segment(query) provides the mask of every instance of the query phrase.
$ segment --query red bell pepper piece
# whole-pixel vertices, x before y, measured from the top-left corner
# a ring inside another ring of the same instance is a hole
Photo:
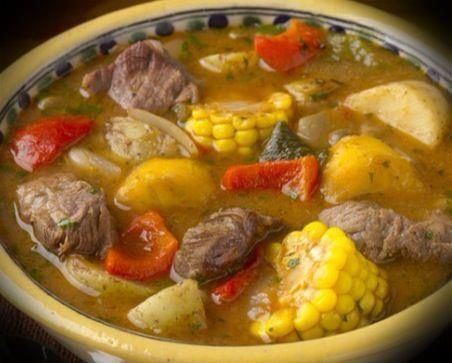
[[[163,218],[156,212],[151,210],[145,214],[134,219],[128,228],[122,234],[119,241],[108,252],[104,264],[106,269],[110,274],[133,280],[145,280],[160,276],[164,273],[169,271],[174,255],[178,248],[178,243],[176,239],[166,227]]]
[[[62,116],[43,118],[16,131],[12,139],[10,150],[16,163],[24,169],[30,172],[43,165],[50,164],[67,148],[76,143],[90,132],[95,122],[85,116],[77,115],[79,116]]]
[[[239,297],[244,291],[257,277],[257,269],[262,260],[262,251],[258,246],[252,253],[242,269],[225,281],[215,287],[211,291],[211,299],[217,304],[228,303],[233,301]]]
[[[279,71],[288,71],[306,63],[319,53],[324,34],[321,30],[295,20],[291,20],[288,27],[285,32],[272,37],[260,35],[256,35],[254,39],[254,45],[256,53],[272,68]]]
[[[315,190],[319,181],[319,165],[317,160],[312,154],[298,159],[273,161],[251,164],[237,165],[229,167],[224,174],[222,181],[222,185],[225,190],[266,189],[280,190],[294,199],[298,198],[303,201],[307,200],[311,197]]]

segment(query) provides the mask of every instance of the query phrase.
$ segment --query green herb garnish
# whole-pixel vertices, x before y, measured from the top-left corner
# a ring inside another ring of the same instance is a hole
[[[57,224],[59,228],[65,229],[72,226],[76,224],[77,223],[73,221],[69,218],[64,218],[60,220],[59,220]]]
[[[289,259],[289,260],[287,264],[288,267],[292,269],[293,268],[297,266],[300,262],[300,259],[298,258],[293,258]]]

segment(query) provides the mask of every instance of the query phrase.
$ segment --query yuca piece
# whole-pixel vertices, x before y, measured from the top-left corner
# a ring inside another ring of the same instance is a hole
[[[345,99],[344,104],[351,109],[363,113],[372,113],[385,123],[411,136],[427,146],[432,148],[439,144],[442,138],[446,128],[448,120],[448,106],[447,101],[438,89],[431,85],[425,82],[411,80],[412,81],[395,82],[371,88],[358,93],[352,94]]]

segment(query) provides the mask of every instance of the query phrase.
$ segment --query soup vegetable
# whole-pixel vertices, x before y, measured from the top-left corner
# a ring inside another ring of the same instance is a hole
[[[307,340],[347,332],[395,314],[435,291],[450,278],[452,270],[452,136],[450,96],[429,81],[420,70],[392,53],[354,35],[330,32],[294,19],[283,25],[262,25],[178,33],[159,39],[148,39],[115,49],[46,88],[20,116],[0,154],[1,235],[9,250],[32,277],[59,298],[83,312],[103,321],[155,336],[203,344],[242,345]]]

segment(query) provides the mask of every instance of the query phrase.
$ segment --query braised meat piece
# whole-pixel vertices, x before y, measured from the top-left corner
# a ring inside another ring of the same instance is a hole
[[[34,236],[49,250],[53,252],[63,259],[70,253],[77,253],[83,255],[103,258],[107,250],[116,240],[117,236],[112,217],[106,205],[104,193],[86,182],[77,179],[74,175],[66,173],[59,173],[48,177],[42,177],[19,186],[17,190],[18,208],[21,219],[33,227]]]
[[[229,208],[212,214],[196,226],[190,229],[185,233],[181,246],[174,259],[174,271],[183,277],[196,279],[201,282],[205,282],[225,277],[239,270],[246,261],[248,256],[258,242],[262,241],[271,233],[281,230],[283,226],[281,220],[272,217],[260,215],[252,211],[239,208]]]
[[[319,216],[320,220],[330,226],[337,226],[344,230],[355,242],[359,250],[367,257],[378,263],[389,262],[400,256],[422,261],[433,259],[452,264],[452,219],[439,212],[435,212],[427,220],[420,222],[414,222],[398,214],[392,210],[383,208],[372,202],[364,201],[351,201],[322,211]]]
[[[82,82],[82,87],[92,94],[108,90],[109,96],[125,109],[132,108],[138,108],[158,113],[164,112],[177,103],[190,102],[196,102],[198,98],[198,88],[181,64],[171,58],[159,41],[151,40],[144,40],[128,47],[118,56],[113,64],[102,66],[92,72],[85,75]]]

